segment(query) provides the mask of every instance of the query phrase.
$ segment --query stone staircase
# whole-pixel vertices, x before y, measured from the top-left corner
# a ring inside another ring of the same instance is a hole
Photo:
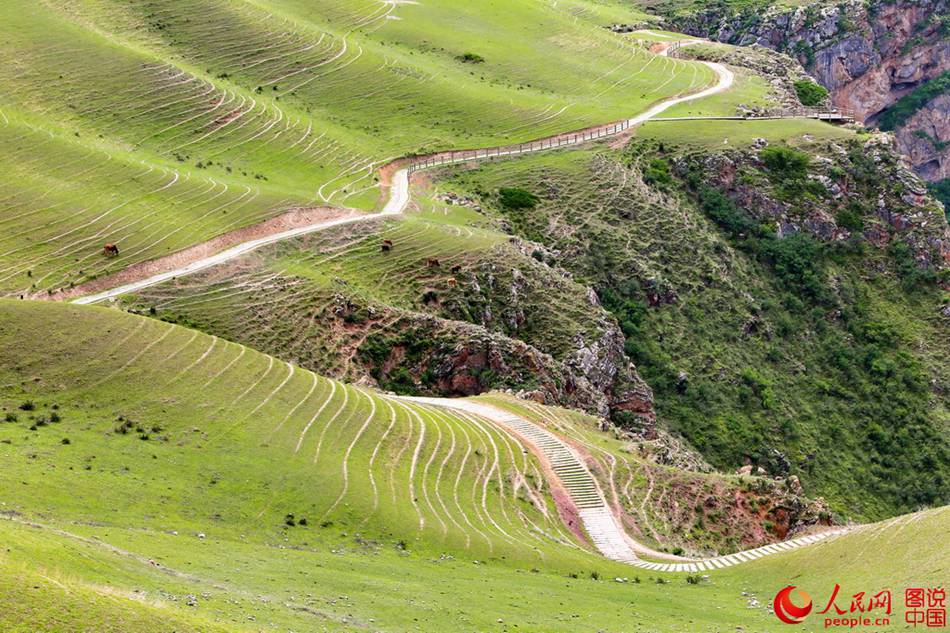
[[[416,402],[454,409],[476,415],[507,428],[536,447],[574,501],[586,532],[595,546],[605,557],[651,571],[670,572],[696,572],[719,569],[754,560],[770,554],[788,551],[838,535],[846,530],[840,529],[798,538],[716,558],[691,560],[681,559],[675,562],[651,562],[638,558],[628,541],[628,537],[604,497],[596,481],[580,457],[556,435],[529,420],[500,408],[470,400],[433,398],[405,398]]]

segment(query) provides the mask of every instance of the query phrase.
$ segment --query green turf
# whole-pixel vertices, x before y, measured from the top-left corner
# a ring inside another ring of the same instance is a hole
[[[14,614],[26,612],[38,623],[51,622],[46,631],[77,630],[57,607],[88,599],[71,621],[88,622],[126,612],[150,612],[152,627],[163,616],[168,630],[219,630],[246,631],[323,630],[459,631],[505,629],[537,632],[623,630],[714,632],[741,628],[771,633],[790,629],[769,612],[771,598],[780,588],[793,583],[809,592],[821,610],[836,581],[842,585],[840,597],[890,588],[894,591],[896,625],[875,630],[903,630],[903,588],[913,586],[931,587],[946,583],[946,550],[937,545],[948,524],[946,509],[907,517],[823,544],[716,573],[699,585],[687,585],[680,575],[667,576],[667,584],[656,584],[653,575],[617,566],[578,567],[576,580],[538,565],[537,571],[518,566],[422,556],[385,547],[359,545],[343,539],[333,552],[319,546],[297,549],[259,546],[245,541],[199,541],[148,531],[69,526],[71,537],[0,521],[6,547],[0,561],[6,579],[11,570],[29,570],[32,585],[5,584],[1,620],[6,630],[17,630]],[[797,631],[824,631],[820,617],[813,615]],[[164,567],[157,568],[138,558],[146,555]],[[90,542],[76,540],[88,534],[99,538]],[[594,569],[602,575],[599,581],[589,578]],[[188,595],[194,596],[196,605],[187,607]]]
[[[770,88],[767,80],[761,76],[744,69],[733,68],[735,77],[733,85],[729,90],[701,99],[687,102],[676,105],[663,112],[659,117],[732,116],[737,116],[737,106],[742,106],[749,109],[768,107],[772,103],[770,98]]]
[[[35,283],[39,289],[62,286],[117,267],[98,261],[86,268],[69,265],[93,259],[103,243],[114,242],[129,250],[124,262],[135,263],[276,214],[282,206],[330,203],[372,209],[380,205],[375,169],[388,160],[414,152],[517,142],[632,116],[660,99],[701,88],[712,81],[712,73],[699,63],[654,57],[597,24],[603,11],[615,17],[625,10],[618,4],[554,8],[526,0],[475,11],[455,2],[400,3],[275,1],[252,3],[194,0],[176,4],[99,0],[35,7],[17,0],[5,10],[0,48],[11,62],[0,69],[0,108],[5,161],[20,161],[0,185],[0,222],[14,222],[25,217],[54,218],[65,235],[20,231],[21,241],[5,252],[13,273],[22,276],[39,261],[56,269],[52,278],[5,280],[0,289],[13,294]],[[141,188],[177,173],[176,184],[143,200]],[[214,207],[189,206],[206,187]],[[486,62],[472,65],[456,58],[472,51]],[[91,238],[82,242],[65,238],[85,231]],[[232,201],[227,218],[216,206]],[[24,144],[37,149],[23,162]]]

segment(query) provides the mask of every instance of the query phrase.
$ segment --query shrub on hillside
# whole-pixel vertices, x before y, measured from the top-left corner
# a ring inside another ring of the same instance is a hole
[[[822,104],[828,96],[828,90],[822,86],[809,79],[802,79],[794,83],[794,89],[801,104],[805,106],[816,106]]]
[[[467,52],[463,54],[456,57],[457,60],[463,63],[470,63],[479,64],[484,63],[485,59],[480,55],[476,53],[471,52]]]
[[[862,231],[864,228],[864,222],[861,216],[860,210],[860,206],[852,204],[838,213],[836,218],[838,226],[853,231]]]
[[[700,207],[710,218],[733,238],[755,235],[762,233],[762,229],[758,222],[747,213],[742,210],[720,190],[710,187],[703,186],[698,193]]]
[[[506,209],[515,211],[534,208],[540,200],[532,193],[523,189],[517,188],[499,188],[500,203]]]
[[[950,222],[950,179],[945,179],[929,185],[931,194],[944,205],[946,216]]]
[[[762,150],[761,158],[765,165],[769,178],[776,186],[776,193],[779,198],[788,201],[794,201],[803,197],[817,199],[827,196],[827,190],[821,182],[808,178],[808,172],[811,162],[809,155],[805,153],[786,146],[774,146]]]
[[[661,158],[651,160],[644,172],[643,180],[646,184],[651,185],[664,190],[670,187],[673,183],[669,168],[669,162]]]
[[[741,377],[744,389],[740,389],[740,398],[748,404],[755,398],[763,409],[770,409],[774,406],[775,398],[771,388],[771,383],[766,379],[754,368],[748,367],[741,372]]]
[[[810,164],[810,158],[808,154],[786,146],[777,145],[768,147],[762,150],[760,156],[769,174],[773,181],[784,182],[804,179],[807,175]]]
[[[896,270],[906,290],[911,291],[917,290],[938,280],[938,274],[931,268],[921,268],[915,260],[911,248],[906,242],[898,240],[891,243],[887,251],[894,261]]]
[[[762,258],[770,264],[782,287],[801,293],[818,302],[828,299],[829,291],[824,281],[825,275],[823,268],[823,246],[808,234],[799,233],[780,239],[761,240],[756,245],[756,250]]]

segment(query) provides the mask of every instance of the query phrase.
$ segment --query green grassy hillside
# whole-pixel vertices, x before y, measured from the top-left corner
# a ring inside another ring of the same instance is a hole
[[[31,289],[59,288],[188,246],[228,230],[261,221],[291,207],[329,203],[371,210],[379,206],[377,167],[395,158],[426,150],[485,146],[525,140],[629,117],[659,99],[701,88],[713,80],[711,71],[698,63],[657,57],[598,26],[595,15],[622,11],[619,5],[599,5],[589,13],[581,2],[559,8],[524,0],[474,12],[455,2],[424,3],[240,2],[202,0],[174,3],[103,0],[38,4],[16,1],[6,8],[0,30],[0,52],[12,62],[0,68],[0,133],[5,147],[0,192],[0,222],[11,227],[0,247],[0,291],[11,294]],[[121,262],[104,261],[98,250],[109,241],[126,251]]]
[[[118,272],[145,276],[155,258],[240,240],[327,217],[382,209],[381,167],[402,156],[515,143],[632,117],[665,99],[701,90],[717,78],[703,62],[651,54],[647,45],[681,38],[665,30],[613,33],[612,23],[647,28],[660,22],[627,0],[41,0],[7,0],[0,16],[0,441],[0,632],[525,631],[777,632],[789,629],[771,613],[772,595],[791,583],[811,593],[820,609],[837,582],[843,595],[892,589],[895,621],[876,630],[904,630],[902,589],[947,585],[950,431],[946,226],[942,211],[878,136],[812,121],[656,121],[584,148],[415,173],[408,211],[289,239],[98,307],[33,301]],[[739,66],[731,90],[670,108],[667,117],[717,116],[787,104],[800,71],[745,52],[696,46],[693,53]],[[645,558],[714,557],[822,531],[825,525],[892,518],[805,546],[696,575],[644,571],[598,553],[627,551],[601,503],[601,493],[627,535],[652,551]],[[508,425],[404,394],[467,396],[522,418]],[[680,0],[659,0],[649,11],[688,9]],[[796,631],[825,630],[814,613]],[[731,474],[745,463],[769,472]]]
[[[945,510],[905,518],[807,549],[719,572],[695,586],[672,574],[665,583],[583,551],[557,516],[537,464],[512,437],[484,422],[402,402],[328,381],[233,344],[164,323],[100,308],[3,301],[0,305],[0,395],[8,420],[0,424],[3,483],[0,619],[4,630],[73,631],[107,619],[107,630],[451,630],[507,626],[529,631],[622,629],[639,624],[653,629],[711,631],[740,622],[763,631],[782,630],[764,603],[791,578],[816,595],[840,572],[850,584],[939,583],[947,561],[938,536],[947,529]],[[879,542],[888,542],[885,558],[855,553],[880,550]],[[750,610],[748,593],[757,596],[762,606]]]
[[[262,540],[299,545],[327,529],[359,533],[362,538],[415,544],[419,541],[489,559],[542,560],[547,549],[579,551],[543,492],[546,485],[534,460],[524,454],[511,436],[477,420],[388,399],[357,388],[330,381],[235,344],[172,325],[99,308],[88,309],[23,302],[2,304],[4,408],[8,419],[0,428],[11,467],[3,471],[6,508],[65,521],[100,524],[234,538],[251,530]],[[114,523],[107,518],[120,507],[122,515]]]
[[[710,633],[740,627],[768,633],[788,630],[770,611],[771,598],[782,587],[793,583],[811,594],[819,611],[836,583],[842,584],[838,603],[846,609],[852,593],[894,590],[894,626],[876,628],[880,631],[903,631],[903,588],[946,584],[946,549],[938,546],[949,525],[947,509],[897,518],[824,544],[765,559],[716,574],[696,586],[672,576],[660,585],[651,576],[597,563],[579,570],[578,578],[550,572],[542,562],[536,571],[506,563],[478,564],[453,558],[434,558],[379,545],[357,546],[343,540],[332,548],[313,544],[304,548],[267,547],[245,541],[203,540],[139,530],[106,529],[73,525],[61,530],[0,520],[5,546],[0,554],[2,626],[9,631],[73,631],[89,625],[101,630],[197,631],[372,630],[488,630],[509,628],[533,632],[619,630],[683,631],[683,623],[696,633]],[[813,615],[796,631],[824,631],[820,616]],[[590,578],[590,571],[599,571],[600,580]],[[629,582],[614,582],[614,575]]]
[[[89,141],[58,130],[55,134],[35,125],[35,119],[11,115],[0,124],[0,142],[5,148],[0,154],[0,228],[0,293],[30,294],[45,289],[61,288],[117,270],[134,263],[164,255],[219,234],[268,219],[280,213],[309,204],[307,195],[280,190],[259,182],[251,184],[229,173],[212,177],[194,166],[160,160],[146,162],[102,140]],[[102,255],[102,244],[109,242],[120,244],[120,256],[109,258]]]

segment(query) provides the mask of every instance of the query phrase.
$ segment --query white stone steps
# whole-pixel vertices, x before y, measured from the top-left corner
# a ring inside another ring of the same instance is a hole
[[[625,533],[606,501],[595,479],[582,460],[558,436],[526,419],[491,406],[468,400],[428,398],[408,398],[408,399],[465,411],[507,427],[536,446],[573,500],[585,529],[592,543],[605,557],[649,571],[694,573],[726,568],[770,555],[789,551],[836,536],[847,530],[839,529],[821,534],[811,535],[719,557],[673,563],[659,563],[639,559],[630,547]]]

